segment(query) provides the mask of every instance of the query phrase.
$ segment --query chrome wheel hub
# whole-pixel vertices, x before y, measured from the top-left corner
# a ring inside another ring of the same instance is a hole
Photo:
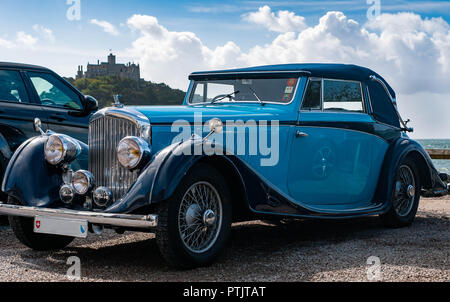
[[[409,185],[407,189],[407,194],[409,198],[411,198],[415,196],[415,187],[413,185]]]
[[[222,204],[220,196],[214,186],[207,182],[197,182],[190,187],[185,193],[180,204],[178,216],[178,225],[180,237],[185,247],[190,251],[194,253],[202,253],[210,249],[214,244],[219,236],[222,224]]]
[[[209,209],[205,211],[203,215],[203,222],[205,226],[209,226],[209,227],[214,225],[216,218],[215,212]]]

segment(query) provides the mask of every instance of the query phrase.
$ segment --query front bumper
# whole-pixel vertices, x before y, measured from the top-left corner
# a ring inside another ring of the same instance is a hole
[[[158,216],[153,214],[147,215],[121,214],[107,213],[83,211],[78,211],[66,209],[54,209],[23,206],[12,205],[0,203],[0,215],[16,216],[23,217],[34,217],[40,215],[44,215],[46,216],[70,219],[78,219],[85,220],[92,224],[99,225],[115,226],[119,227],[149,229],[156,227],[158,224]]]

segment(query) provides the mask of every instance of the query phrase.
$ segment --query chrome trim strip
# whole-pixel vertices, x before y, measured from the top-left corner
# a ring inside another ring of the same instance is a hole
[[[297,125],[297,127],[310,128],[332,129],[333,129],[345,131],[349,131],[356,132],[363,134],[370,135],[379,139],[385,142],[389,142],[384,138],[375,134],[370,133],[359,130],[352,129],[346,128],[329,127],[327,126],[315,126],[303,125],[299,124],[301,125]],[[371,123],[375,123],[375,121],[371,122],[360,122],[362,123],[366,123],[370,124]]]
[[[367,95],[370,108],[370,112],[371,111],[370,113],[373,117],[374,110],[373,112],[372,102],[368,86],[366,85],[365,84],[366,90]]]
[[[372,75],[368,77],[372,80],[374,80],[381,84],[390,98],[393,103],[396,104],[396,101],[391,94],[385,83],[381,79],[374,75]]]
[[[257,101],[231,101],[233,102],[227,101],[219,101],[213,104],[210,103],[212,102],[190,103],[192,94],[196,92],[192,90],[197,86],[194,84],[192,85],[192,89],[188,90],[189,94],[187,101],[187,105],[190,106],[196,106],[220,104],[263,104],[261,105],[270,104],[281,105],[285,106],[290,105],[296,100],[300,83],[303,77],[298,77],[296,86],[295,91],[292,98],[290,102],[287,103],[270,101],[263,101],[262,103],[256,100]]]
[[[98,111],[91,117],[90,122],[91,123],[96,120],[103,117],[110,116],[125,119],[133,123],[137,126],[141,133],[141,138],[145,139],[151,145],[151,123],[149,119],[145,115],[138,111],[134,109],[125,107],[121,108],[108,107]]]
[[[4,215],[24,217],[34,217],[38,215],[44,215],[52,217],[87,220],[90,224],[109,225],[114,226],[136,228],[143,228],[143,229],[156,227],[158,224],[158,216],[153,214],[147,215],[119,214],[94,212],[82,211],[77,211],[65,209],[53,209],[32,207],[11,205],[0,203],[0,214]]]
[[[285,74],[283,73],[290,74],[290,73],[297,74],[313,74],[309,71],[303,70],[291,71],[293,70],[289,71],[275,70],[277,71],[243,71],[237,72],[233,71],[217,72],[213,72],[195,73],[191,73],[188,78],[199,76],[205,76],[226,75],[233,75],[250,74],[248,75],[257,74]]]
[[[353,80],[337,79],[329,78],[313,77],[309,77],[306,84],[299,109],[300,112],[322,112],[326,113],[331,112],[335,113],[337,112],[341,113],[344,111],[339,111],[327,110],[323,109],[324,99],[324,81],[327,80],[332,81],[349,82],[358,83],[360,86],[362,102],[363,112],[347,110],[346,113],[368,114],[367,106],[365,103],[366,100],[364,95],[362,83],[361,81]],[[308,87],[310,81],[321,81],[321,97],[320,95],[321,101],[321,108],[319,109],[304,109],[302,108]]]

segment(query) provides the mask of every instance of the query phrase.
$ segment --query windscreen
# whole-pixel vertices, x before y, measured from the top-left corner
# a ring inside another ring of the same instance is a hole
[[[271,79],[228,79],[201,81],[195,81],[190,97],[190,104],[233,101],[238,102],[265,102],[288,103],[292,100],[298,83],[298,78],[275,78]]]

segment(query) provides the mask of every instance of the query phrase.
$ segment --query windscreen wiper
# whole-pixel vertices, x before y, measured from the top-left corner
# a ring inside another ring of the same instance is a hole
[[[233,95],[235,95],[241,92],[238,90],[229,94],[220,96],[220,95],[214,98],[210,103],[211,104],[213,104],[226,98],[227,98],[231,99]]]
[[[266,105],[265,104],[258,96],[252,87],[249,86],[248,88],[250,89],[255,97],[262,106]]]

